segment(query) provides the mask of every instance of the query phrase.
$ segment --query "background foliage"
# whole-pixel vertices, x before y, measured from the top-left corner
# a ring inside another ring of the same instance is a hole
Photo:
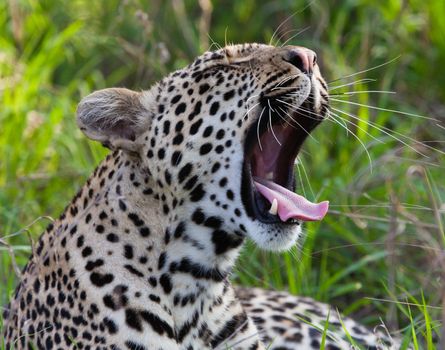
[[[85,139],[75,126],[74,115],[77,102],[90,91],[111,86],[145,89],[165,74],[190,62],[203,51],[233,42],[272,42],[277,45],[285,43],[307,46],[317,51],[333,95],[333,115],[309,139],[300,158],[298,188],[310,198],[330,199],[330,213],[324,222],[306,225],[307,237],[300,247],[282,255],[261,252],[249,244],[233,277],[237,283],[284,289],[338,305],[340,309],[373,326],[380,323],[379,316],[391,331],[399,330],[419,348],[434,348],[432,342],[440,336],[445,296],[443,283],[445,234],[443,223],[445,208],[444,158],[445,96],[445,4],[442,0],[378,1],[365,0],[321,1],[236,1],[130,0],[72,1],[2,0],[0,6],[0,248],[0,305],[6,304],[17,282],[16,271],[25,264],[31,245],[51,219],[45,216],[57,217],[107,151]],[[347,76],[382,64],[384,66],[357,75]],[[359,105],[364,104],[395,111],[384,111]]]

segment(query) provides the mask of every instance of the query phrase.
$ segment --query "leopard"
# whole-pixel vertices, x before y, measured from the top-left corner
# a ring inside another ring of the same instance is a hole
[[[368,329],[352,319],[341,315],[332,306],[281,291],[235,286],[231,280],[236,261],[246,240],[251,240],[261,249],[276,252],[290,250],[303,236],[303,222],[320,220],[327,214],[329,202],[313,203],[295,192],[295,160],[306,138],[326,117],[329,106],[328,86],[321,74],[315,51],[301,46],[278,46],[250,43],[233,45],[204,53],[189,65],[168,75],[147,90],[135,91],[122,88],[109,88],[97,91],[83,98],[77,107],[76,118],[80,130],[89,138],[107,147],[110,151],[59,217],[47,227],[34,247],[14,295],[4,313],[4,343],[6,349],[111,349],[115,350],[270,349],[396,349],[400,344],[386,332]]]

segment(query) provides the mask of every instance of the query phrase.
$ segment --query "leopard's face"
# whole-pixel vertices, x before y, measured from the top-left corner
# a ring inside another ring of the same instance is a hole
[[[154,190],[162,204],[164,214],[196,222],[210,215],[223,223],[221,229],[242,236],[247,235],[263,249],[281,250],[290,248],[301,234],[301,221],[322,219],[327,210],[327,203],[313,204],[302,197],[294,194],[294,162],[301,145],[309,132],[324,119],[328,103],[326,85],[321,75],[313,51],[300,47],[277,47],[255,44],[244,44],[206,53],[199,57],[189,66],[170,75],[146,92],[136,93],[121,89],[103,90],[89,96],[79,105],[78,116],[79,124],[89,136],[113,148],[119,148],[138,154],[153,179]],[[98,106],[108,114],[100,113]]]

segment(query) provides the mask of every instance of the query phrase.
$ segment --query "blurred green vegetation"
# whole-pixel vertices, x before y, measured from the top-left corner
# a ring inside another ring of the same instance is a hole
[[[407,340],[414,337],[421,349],[439,335],[442,322],[445,232],[443,223],[445,208],[444,158],[445,110],[445,4],[442,0],[380,1],[362,0],[326,1],[236,1],[130,0],[72,1],[2,0],[0,7],[0,250],[0,305],[6,304],[17,280],[14,274],[14,258],[20,267],[24,265],[30,250],[30,242],[35,241],[49,221],[44,215],[57,217],[107,151],[98,144],[90,143],[77,129],[74,118],[76,105],[81,97],[96,89],[114,86],[144,89],[169,72],[188,64],[203,51],[230,43],[259,42],[308,46],[317,51],[332,94],[332,117],[319,127],[305,145],[298,168],[300,189],[310,198],[330,199],[332,211],[323,222],[306,225],[307,237],[301,246],[281,255],[260,252],[249,243],[234,276],[237,283],[285,289],[332,303],[369,325],[379,324],[379,316],[391,330],[401,329]],[[379,65],[384,66],[356,75],[350,75]],[[393,110],[383,111],[358,104]]]

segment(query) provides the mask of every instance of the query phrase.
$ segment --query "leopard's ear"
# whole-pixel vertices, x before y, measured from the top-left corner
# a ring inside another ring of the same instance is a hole
[[[150,113],[142,103],[143,93],[137,92],[122,88],[110,88],[97,91],[89,95],[82,99],[77,108],[77,122],[79,127],[89,138],[100,142],[105,146],[111,149],[120,149],[132,152],[137,152],[139,145],[136,141],[141,134],[146,131],[151,118]]]

